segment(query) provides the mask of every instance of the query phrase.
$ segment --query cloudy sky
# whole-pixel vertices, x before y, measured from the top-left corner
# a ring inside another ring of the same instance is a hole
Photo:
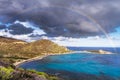
[[[49,39],[61,45],[68,46],[87,46],[96,47],[94,46],[101,47],[120,47],[120,0],[0,0],[0,36],[13,37],[11,38],[21,39],[27,41],[33,41],[41,39]]]

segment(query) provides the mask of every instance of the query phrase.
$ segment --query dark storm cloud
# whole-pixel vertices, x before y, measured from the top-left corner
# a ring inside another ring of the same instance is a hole
[[[120,10],[119,6],[120,2],[119,0],[80,0],[67,0],[69,1],[63,0],[22,0],[0,0],[0,20],[3,22],[13,22],[17,20],[24,21],[29,20],[27,21],[32,21],[33,23],[37,25],[47,33],[50,35],[48,36],[61,36],[59,35],[66,36],[78,37],[83,36],[92,36],[100,34],[102,34],[102,32],[98,27],[98,23],[107,33],[112,32],[115,30],[116,26],[119,26],[120,24],[120,17],[119,19],[120,14]],[[71,10],[67,8],[74,8],[72,9]]]
[[[33,29],[29,28],[27,28],[21,24],[17,23],[17,24],[10,25],[8,29],[11,34],[17,35],[28,34],[33,32]]]
[[[0,31],[2,29],[6,29],[6,26],[4,25],[0,25]]]

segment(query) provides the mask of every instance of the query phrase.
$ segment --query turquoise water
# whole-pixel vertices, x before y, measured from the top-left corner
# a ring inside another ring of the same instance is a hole
[[[80,79],[81,77],[86,78],[86,79],[83,80],[86,80],[88,79],[85,76],[90,76],[91,79],[90,80],[120,80],[120,54],[108,54],[110,55],[105,54],[101,55],[102,54],[94,54],[79,52],[76,53],[60,55],[55,55],[46,57],[41,60],[38,60],[25,63],[20,65],[20,67],[21,67],[25,69],[34,69],[40,71],[47,72],[49,74],[53,74],[59,76],[63,78],[67,78],[66,79],[69,78],[71,78],[67,80],[72,80],[73,80],[72,76],[76,77],[73,79],[77,80],[81,80],[83,79]],[[99,78],[104,77],[101,79]]]

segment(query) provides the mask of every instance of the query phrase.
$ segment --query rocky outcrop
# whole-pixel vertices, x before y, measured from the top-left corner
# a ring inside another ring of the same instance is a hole
[[[88,50],[87,52],[97,53],[100,54],[112,54],[112,52],[101,50]]]

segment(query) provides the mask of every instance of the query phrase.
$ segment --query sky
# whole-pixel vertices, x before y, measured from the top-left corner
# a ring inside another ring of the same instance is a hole
[[[48,39],[53,41],[61,45],[66,46],[88,47],[120,47],[120,4],[120,0],[66,0],[17,0],[0,0],[0,36],[10,37],[23,40],[30,42],[35,41],[41,39]]]

